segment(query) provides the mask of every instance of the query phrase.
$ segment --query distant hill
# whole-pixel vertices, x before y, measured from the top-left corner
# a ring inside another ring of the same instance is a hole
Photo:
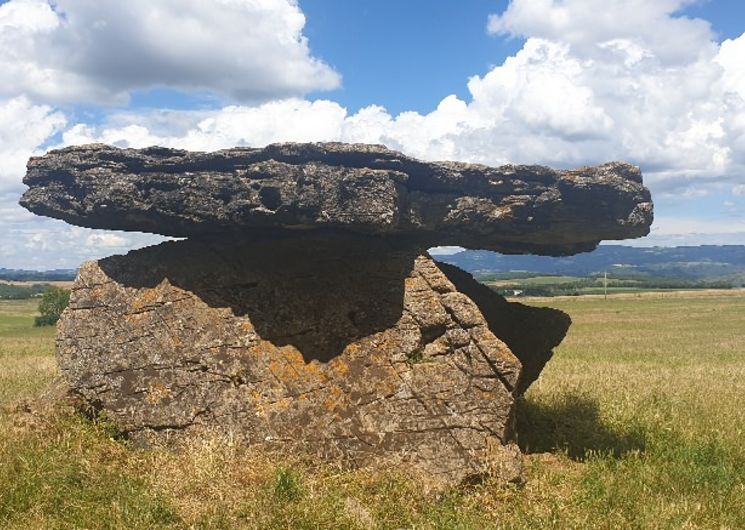
[[[43,271],[37,271],[0,268],[0,281],[29,281],[34,282],[57,281],[70,281],[75,279],[76,274],[76,270],[70,269],[59,269]]]
[[[601,275],[606,272],[611,276],[619,278],[675,278],[695,281],[702,280],[721,280],[730,281],[735,285],[745,285],[745,245],[660,247],[632,247],[620,245],[601,245],[595,251],[568,257],[557,258],[527,255],[503,255],[488,251],[463,251],[450,255],[436,255],[435,259],[458,266],[480,278],[518,276],[522,273],[584,277]]]
[[[550,275],[578,277],[600,276],[604,273],[617,278],[672,278],[690,280],[730,280],[736,284],[745,285],[745,245],[660,247],[633,247],[621,245],[601,245],[595,251],[561,258],[529,255],[504,255],[489,251],[466,250],[453,254],[432,256],[438,261],[453,264],[481,278],[530,276],[535,275]],[[73,281],[77,272],[73,269],[62,269],[39,271],[0,268],[0,281]]]

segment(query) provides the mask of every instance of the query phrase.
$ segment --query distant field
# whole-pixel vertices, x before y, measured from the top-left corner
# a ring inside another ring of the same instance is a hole
[[[52,286],[58,287],[69,290],[73,282],[62,281],[42,282],[32,282],[10,281],[0,280],[0,300],[27,300],[36,298],[38,304],[38,299],[42,298],[43,294]]]
[[[509,295],[517,291],[529,296],[558,296],[573,295],[657,292],[670,292],[684,290],[715,289],[728,290],[743,283],[735,278],[719,279],[703,279],[652,277],[642,277],[592,276],[586,277],[554,275],[536,275],[529,273],[483,273],[476,276],[483,283],[503,295]]]
[[[570,276],[556,276],[551,275],[547,276],[534,276],[522,278],[504,279],[493,280],[484,282],[485,284],[496,287],[511,287],[525,285],[547,285],[571,283],[579,280],[582,278]]]
[[[649,302],[653,308],[657,308],[659,304],[665,304],[666,300],[707,298],[716,301],[732,298],[745,300],[745,289],[741,288],[734,289],[701,289],[679,290],[646,290],[621,293],[609,293],[608,300],[621,302],[625,300],[636,300],[641,299]],[[574,302],[580,303],[589,301],[604,298],[602,293],[577,296],[570,295],[547,297],[532,297],[526,296],[510,297],[511,301],[534,305],[541,305],[562,308],[567,303],[574,308]]]
[[[28,281],[0,280],[0,285],[4,284],[7,285],[26,286],[39,285],[37,284],[52,285],[67,289],[71,288],[74,282],[70,280],[48,281]]]
[[[481,529],[486,528],[688,528],[745,529],[745,292],[739,290],[684,293],[643,294],[522,299],[529,304],[558,306],[574,318],[572,330],[519,409],[520,444],[528,454],[525,486],[507,486],[490,482],[435,498],[424,493],[417,481],[395,471],[345,471],[292,457],[279,462],[221,438],[197,443],[181,453],[135,450],[115,439],[105,422],[92,423],[43,402],[18,408],[17,401],[44,393],[54,375],[53,330],[32,328],[35,302],[0,302],[0,528],[385,528]]]
[[[56,373],[56,368],[53,357],[54,347],[54,329],[50,327],[37,328],[32,326],[39,300],[1,300],[0,305],[0,405],[19,398],[33,397],[47,385]]]

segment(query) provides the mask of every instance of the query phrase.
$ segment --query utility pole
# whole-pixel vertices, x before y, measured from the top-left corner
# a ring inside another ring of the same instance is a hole
[[[604,300],[607,300],[607,271],[605,271],[604,274]]]

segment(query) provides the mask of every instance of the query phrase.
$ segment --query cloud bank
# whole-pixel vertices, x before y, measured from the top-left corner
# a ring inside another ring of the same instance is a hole
[[[4,159],[0,182],[6,191],[21,189],[22,162],[43,143],[65,145],[100,141],[125,147],[160,145],[197,150],[212,150],[240,145],[260,146],[279,141],[340,141],[381,143],[423,159],[452,159],[490,164],[541,163],[563,168],[620,159],[640,165],[655,195],[679,200],[723,193],[736,201],[745,195],[745,35],[717,43],[708,22],[678,15],[686,0],[512,0],[505,12],[489,16],[485,29],[497,38],[524,37],[522,49],[485,73],[466,80],[469,95],[465,100],[449,94],[429,113],[406,112],[395,115],[374,104],[352,113],[334,101],[302,97],[310,90],[338,87],[340,76],[308,51],[302,12],[294,0],[164,0],[157,3],[134,1],[59,0],[53,8],[43,0],[13,0],[0,6],[0,154]],[[226,103],[217,109],[191,111],[126,109],[109,111],[103,123],[76,121],[59,109],[61,102],[81,100],[102,103],[125,100],[132,90],[157,86],[212,92]],[[745,233],[742,222],[704,221],[693,216],[660,218],[654,242],[679,242],[678,234],[723,234],[728,242]],[[121,248],[136,242],[121,234]]]
[[[518,35],[528,38],[520,51],[482,76],[475,75],[467,81],[470,98],[465,101],[450,95],[428,114],[405,112],[393,117],[384,108],[372,105],[353,114],[331,100],[282,99],[254,106],[229,105],[208,114],[183,112],[174,120],[179,130],[159,129],[154,115],[112,116],[110,123],[101,127],[76,124],[64,134],[64,144],[103,141],[124,146],[167,145],[206,150],[239,145],[262,145],[276,141],[332,140],[378,142],[421,158],[462,160],[494,164],[513,162],[544,163],[563,167],[621,159],[640,165],[658,190],[668,192],[739,179],[745,165],[745,61],[745,36],[717,45],[707,22],[677,17],[674,13],[685,1],[642,2],[582,0],[513,0],[506,12],[489,18],[488,30],[496,35]]]
[[[0,69],[3,81],[0,85],[0,96],[12,96],[22,93],[43,102],[126,103],[132,90],[165,87],[187,90],[213,91],[239,101],[258,101],[302,95],[310,91],[337,88],[341,82],[339,74],[311,54],[302,30],[306,19],[294,0],[79,0],[12,0],[0,6]]]

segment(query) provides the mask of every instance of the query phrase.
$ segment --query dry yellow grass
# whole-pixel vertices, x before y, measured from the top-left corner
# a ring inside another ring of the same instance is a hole
[[[527,483],[519,487],[490,482],[438,496],[424,494],[420,480],[399,469],[349,471],[313,462],[298,455],[264,454],[220,436],[198,440],[178,451],[135,449],[118,440],[105,421],[90,422],[63,408],[44,405],[44,401],[18,409],[17,400],[41,394],[55,374],[51,333],[31,329],[31,306],[0,306],[0,528],[643,528],[745,528],[745,406],[745,295],[742,291],[659,294],[533,300],[529,303],[559,306],[575,319],[569,335],[519,408],[520,443],[527,452]]]

